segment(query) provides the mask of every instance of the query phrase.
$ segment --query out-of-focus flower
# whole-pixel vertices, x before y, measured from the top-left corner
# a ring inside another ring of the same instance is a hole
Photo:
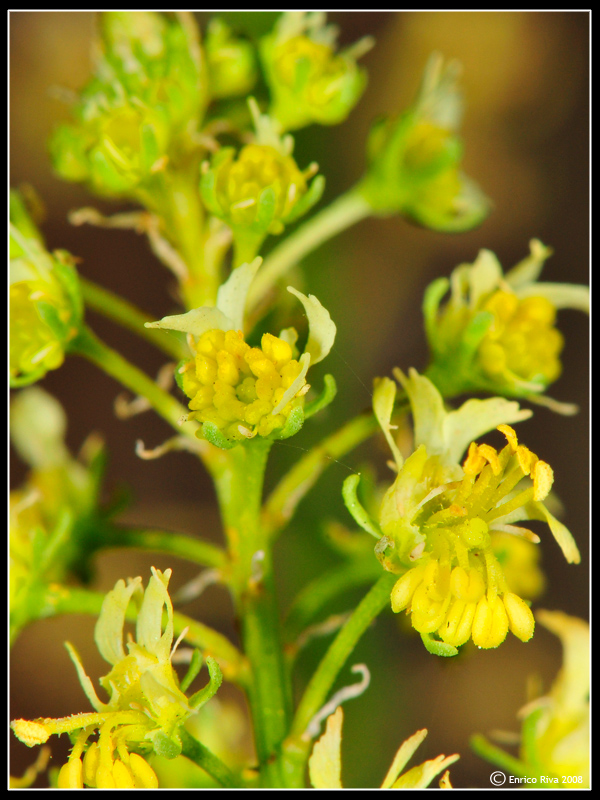
[[[113,511],[101,507],[101,488],[105,459],[103,442],[96,436],[89,436],[76,460],[65,446],[66,416],[58,401],[39,387],[30,387],[20,392],[12,401],[10,413],[10,430],[12,444],[19,455],[31,468],[24,484],[10,494],[9,554],[10,558],[10,622],[12,639],[30,621],[38,618],[43,611],[39,606],[38,591],[50,583],[61,583],[69,576],[90,579],[90,559]]]
[[[193,137],[202,119],[208,100],[208,84],[205,61],[191,16],[181,15],[176,19],[154,12],[113,12],[101,14],[100,35],[93,77],[83,90],[72,110],[74,122],[59,126],[51,139],[50,148],[54,166],[59,175],[67,180],[87,183],[94,192],[111,197],[134,196],[138,188],[151,188],[153,177],[165,167],[168,161],[180,159],[193,145]]]
[[[589,313],[589,290],[585,286],[539,282],[537,278],[552,250],[535,239],[530,242],[530,254],[505,275],[495,255],[487,250],[482,250],[473,264],[462,264],[454,270],[450,279],[440,278],[428,287],[424,300],[424,316],[432,360],[427,374],[446,396],[481,390],[534,400],[559,411],[571,409],[539,395],[561,374],[560,353],[563,346],[563,337],[555,326],[556,310],[563,308],[575,308]],[[449,288],[452,296],[440,310],[440,303]]]
[[[156,788],[158,784],[155,774],[145,757],[153,752],[172,759],[181,753],[182,745],[178,730],[188,717],[217,691],[223,677],[214,659],[206,658],[210,676],[210,684],[189,698],[179,689],[179,681],[171,663],[173,640],[173,607],[167,590],[171,569],[164,572],[152,568],[152,576],[144,593],[139,577],[125,584],[121,579],[106,596],[95,629],[95,641],[102,656],[111,666],[111,671],[99,681],[109,696],[108,704],[100,700],[73,647],[66,643],[84,690],[95,711],[58,719],[17,720],[12,723],[13,730],[19,739],[29,746],[44,744],[52,734],[69,733],[74,743],[68,762],[60,769],[57,788],[83,788],[84,784],[96,788]],[[126,611],[132,597],[143,595],[137,618],[136,640],[127,642],[127,654],[122,644]],[[88,744],[88,739],[97,731],[99,739]],[[166,624],[163,625],[163,609],[166,609]]]
[[[10,203],[10,386],[22,386],[37,381],[50,370],[58,368],[63,362],[68,343],[77,335],[83,317],[83,308],[77,276],[72,257],[64,251],[54,251],[51,255],[46,249],[40,234],[30,217],[18,192],[11,192]]]
[[[473,737],[472,746],[480,756],[521,778],[527,777],[548,788],[590,788],[590,742],[589,719],[590,663],[590,627],[584,620],[559,612],[539,609],[536,613],[536,620],[560,638],[563,648],[563,665],[548,694],[531,701],[519,713],[522,723],[519,758],[514,757],[479,735]]]
[[[492,534],[498,531],[538,542],[538,536],[514,523],[532,519],[545,519],[569,563],[579,563],[579,552],[569,531],[553,517],[543,503],[553,483],[552,468],[519,442],[514,431],[507,423],[527,418],[531,412],[520,410],[517,403],[498,398],[468,401],[455,411],[446,412],[441,395],[429,380],[412,369],[408,378],[396,369],[396,374],[410,400],[415,430],[415,452],[404,462],[390,432],[390,422],[397,386],[390,379],[381,379],[374,390],[374,410],[394,454],[398,475],[382,501],[378,524],[370,521],[371,532],[384,534],[375,549],[385,569],[402,574],[392,590],[392,608],[396,613],[406,609],[429,650],[440,655],[455,655],[456,648],[472,638],[477,647],[496,648],[505,638],[509,629],[524,642],[533,636],[534,619],[527,603],[510,587],[493,547]],[[507,445],[500,451],[486,444],[477,445],[472,439],[497,426],[507,439]],[[468,444],[468,454],[462,466],[458,462]]]
[[[271,93],[270,113],[281,125],[284,130],[294,130],[310,124],[334,125],[344,121],[363,93],[367,80],[366,71],[358,67],[357,60],[373,46],[371,37],[365,37],[340,53],[335,53],[337,30],[334,26],[326,25],[324,12],[296,12],[284,12],[272,33],[261,40],[260,52],[266,80]]]
[[[457,134],[462,114],[462,98],[458,83],[460,68],[456,62],[443,63],[442,57],[435,53],[428,62],[417,99],[410,109],[395,119],[387,119],[377,123],[372,130],[368,145],[369,168],[360,186],[361,192],[376,214],[386,215],[400,213],[412,220],[431,229],[448,232],[469,230],[479,224],[489,213],[490,203],[474,182],[460,171],[462,144]]]
[[[257,79],[257,67],[254,49],[250,42],[233,36],[231,29],[224,21],[218,18],[213,18],[209,23],[204,44],[206,56],[209,78],[210,95],[215,98],[223,98],[247,95],[252,89]]]
[[[303,403],[308,386],[305,376],[310,365],[319,362],[330,352],[335,336],[336,328],[328,313],[313,295],[306,296],[291,287],[287,288],[303,303],[309,322],[309,334],[304,353],[299,358],[295,357],[296,331],[292,328],[282,331],[278,338],[268,333],[263,335],[260,347],[252,347],[245,342],[243,332],[244,311],[248,289],[261,263],[261,258],[234,269],[227,282],[220,286],[215,307],[204,307],[179,315],[166,317],[146,326],[186,332],[194,357],[176,370],[179,385],[190,400],[190,417],[202,422],[202,436],[224,449],[256,436],[286,438],[299,430],[304,420]]]
[[[403,789],[427,788],[433,779],[459,759],[458,754],[446,757],[441,755],[401,774],[405,767],[427,735],[427,729],[418,731],[401,745],[380,788]],[[339,706],[336,711],[327,718],[326,731],[315,744],[309,762],[310,781],[315,789],[343,789],[341,778],[341,754],[343,711]],[[445,786],[449,784],[448,772],[439,782]]]
[[[281,234],[285,226],[304,214],[320,199],[324,186],[324,180],[321,175],[308,183],[319,167],[314,163],[301,172],[292,156],[293,140],[291,136],[279,137],[276,122],[261,114],[252,100],[250,104],[257,132],[256,141],[243,147],[237,156],[233,147],[222,148],[213,158],[210,164],[205,163],[201,183],[202,197],[209,211],[231,227],[238,252],[237,263],[254,258],[267,234]]]

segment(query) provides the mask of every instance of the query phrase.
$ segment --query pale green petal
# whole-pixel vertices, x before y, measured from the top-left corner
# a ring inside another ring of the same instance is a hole
[[[216,307],[234,324],[228,329],[243,330],[244,314],[249,288],[263,260],[259,257],[249,263],[245,263],[234,269],[226,282],[221,285],[218,291]]]
[[[537,283],[533,284],[529,284],[518,289],[516,293],[519,298],[532,297],[545,297],[556,309],[570,308],[582,311],[589,314],[590,308],[590,292],[589,287],[582,285],[562,283]]]
[[[34,269],[30,261],[20,258],[14,258],[10,260],[9,275],[9,284],[12,285],[16,283],[27,281],[34,281],[40,277]]]
[[[500,282],[503,276],[501,265],[494,253],[483,248],[479,253],[475,261],[469,271],[470,295],[470,304],[471,308],[476,308],[482,298],[498,288]]]
[[[98,698],[91,680],[87,675],[81,662],[79,655],[75,649],[69,642],[64,642],[71,659],[75,665],[80,683],[86,695],[92,706],[96,711],[101,712],[109,707]]]
[[[475,399],[468,400],[458,409],[447,414],[443,424],[443,436],[447,458],[450,463],[457,463],[467,449],[470,443],[483,434],[494,429],[501,424],[512,424],[530,418],[533,413],[528,409],[520,409],[518,402],[497,397],[483,400]]]
[[[532,508],[534,512],[538,512],[539,516],[535,516],[531,514],[530,518],[544,519],[547,522],[555,539],[559,545],[568,563],[580,563],[581,557],[576,543],[572,535],[565,525],[555,518],[548,510],[542,502],[534,502],[528,505],[528,509]]]
[[[342,707],[338,707],[335,713],[328,717],[325,732],[315,744],[308,764],[310,779],[313,787],[319,789],[341,789],[341,746],[343,715]]]
[[[399,775],[426,737],[428,732],[427,729],[422,729],[414,734],[402,743],[395,756],[392,764],[381,786],[382,789],[390,788],[397,779]]]
[[[413,768],[399,778],[392,786],[393,789],[416,788],[427,788],[433,779],[453,763],[459,759],[459,755],[456,754],[448,757],[441,755],[434,759],[425,762],[419,766]]]
[[[117,582],[113,590],[109,591],[103,601],[100,614],[96,623],[94,636],[96,644],[101,655],[110,665],[115,665],[125,657],[123,645],[123,629],[126,611],[133,593],[142,583],[141,576],[129,581],[127,587],[122,579]]]
[[[563,666],[552,687],[551,695],[559,707],[561,714],[578,713],[586,706],[590,687],[590,633],[589,626],[584,620],[570,616],[560,611],[551,611],[539,609],[535,615],[538,621],[560,638],[563,646]]]
[[[296,394],[304,384],[307,371],[311,363],[311,358],[310,353],[306,352],[300,357],[299,362],[301,366],[301,371],[291,385],[285,392],[280,401],[274,408],[271,413],[274,415],[279,413]]]
[[[69,454],[64,442],[67,421],[65,413],[60,403],[48,393],[39,387],[31,387],[18,393],[10,406],[10,435],[12,443],[22,459],[34,469],[42,469],[63,463],[69,459]]]
[[[386,377],[375,380],[373,396],[373,407],[375,415],[380,425],[392,452],[399,470],[402,466],[403,462],[403,458],[391,433],[391,429],[390,422],[393,412],[396,393],[396,385],[394,381]]]
[[[173,607],[167,589],[172,570],[167,568],[164,573],[152,567],[152,576],[145,591],[143,601],[137,618],[136,629],[136,641],[150,653],[156,656],[161,661],[169,660],[173,638]],[[167,607],[167,624],[163,635],[162,628],[163,605]]]
[[[421,375],[414,369],[410,368],[408,379],[397,367],[393,373],[401,383],[409,398],[414,422],[414,430],[415,446],[425,445],[428,455],[441,455],[446,449],[444,437],[444,423],[446,416],[443,400],[438,390],[429,379]]]
[[[208,330],[218,329],[225,331],[237,329],[234,322],[220,310],[215,307],[201,307],[180,315],[167,316],[158,321],[145,323],[145,327],[173,330],[191,334],[198,338]]]
[[[515,291],[535,282],[539,276],[546,260],[554,253],[553,249],[544,245],[539,239],[532,239],[530,242],[530,254],[513,268],[505,275],[505,280],[511,287]],[[521,296],[519,291],[516,292]]]
[[[304,352],[310,354],[312,364],[318,363],[328,355],[334,342],[336,334],[336,327],[327,311],[314,295],[305,295],[292,287],[287,287],[289,292],[295,295],[303,304],[307,315],[309,326],[308,340]]]

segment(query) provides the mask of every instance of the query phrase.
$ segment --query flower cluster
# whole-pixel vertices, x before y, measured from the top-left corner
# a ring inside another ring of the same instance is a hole
[[[313,295],[306,296],[291,287],[287,287],[303,304],[308,317],[310,329],[305,351],[298,359],[293,357],[297,332],[292,328],[286,329],[277,337],[267,333],[263,335],[260,347],[252,347],[243,339],[244,312],[248,290],[261,263],[261,258],[250,263],[245,263],[233,271],[229,279],[219,289],[216,306],[195,309],[185,314],[166,317],[146,326],[186,332],[194,357],[177,368],[178,383],[190,400],[191,418],[201,421],[203,436],[223,448],[257,436],[267,437],[273,433],[284,439],[298,430],[304,420],[302,408],[308,387],[305,376],[310,365],[322,360],[330,351],[337,331],[328,313]]]
[[[174,19],[155,12],[106,12],[101,15],[101,34],[93,78],[82,91],[72,111],[75,121],[58,127],[53,136],[50,147],[55,169],[66,180],[86,183],[94,192],[108,196],[132,196],[138,188],[146,186],[165,166],[169,159],[178,158],[193,145],[193,134],[201,120],[208,101],[208,84],[205,62],[197,40],[194,24],[184,16]]]
[[[527,603],[514,590],[519,580],[509,585],[495,551],[494,536],[501,532],[535,542],[539,538],[526,528],[513,524],[528,519],[545,519],[569,562],[578,563],[580,554],[569,532],[543,505],[553,483],[552,468],[519,442],[515,433],[507,423],[530,417],[530,412],[519,410],[518,404],[497,398],[467,401],[459,410],[446,412],[440,394],[429,380],[412,370],[407,378],[397,369],[396,374],[408,396],[414,418],[416,451],[404,461],[389,430],[396,390],[394,382],[383,378],[375,388],[374,410],[394,453],[398,475],[382,501],[377,525],[371,521],[371,532],[377,528],[383,535],[375,550],[386,570],[403,573],[392,590],[392,610],[410,612],[413,627],[420,632],[426,645],[435,653],[450,655],[470,639],[481,648],[498,647],[509,631],[525,642],[533,635],[534,619]],[[508,440],[500,451],[486,444],[476,444],[472,439],[496,426]],[[531,560],[516,574],[531,582]],[[462,467],[457,461],[469,442],[468,453]]]
[[[462,146],[457,134],[462,112],[462,100],[458,86],[459,66],[454,61],[444,65],[442,58],[434,53],[427,65],[417,99],[411,108],[396,119],[384,119],[373,127],[368,144],[369,168],[359,190],[376,214],[402,213],[418,224],[440,231],[461,231],[470,229],[481,222],[489,212],[489,202],[474,182],[459,170],[462,154]]]
[[[281,234],[285,226],[302,216],[320,199],[324,186],[323,177],[318,177],[309,183],[318,166],[312,163],[304,172],[300,170],[292,156],[293,140],[291,136],[280,138],[277,124],[266,115],[261,115],[255,102],[251,100],[249,104],[254,120],[256,131],[255,141],[243,147],[237,155],[233,148],[226,147],[219,150],[210,163],[204,162],[201,183],[202,198],[208,210],[231,226],[236,244],[243,254],[243,259],[251,260],[256,254],[267,234]]]
[[[589,291],[587,287],[568,284],[540,283],[537,279],[547,258],[553,253],[535,238],[530,244],[530,255],[504,275],[497,257],[489,250],[482,250],[472,265],[464,264],[455,269],[449,280],[442,278],[436,280],[427,289],[424,301],[424,314],[432,361],[427,373],[445,396],[480,390],[512,396],[540,400],[539,396],[561,373],[560,353],[563,345],[563,337],[555,327],[556,311],[561,308],[574,308],[589,312]],[[542,397],[543,402],[560,411],[567,408]],[[450,300],[440,310],[440,303],[449,288],[451,292]]]
[[[31,219],[21,196],[16,192],[11,192],[10,205],[10,375],[11,385],[22,386],[38,380],[50,370],[60,367],[64,360],[65,349],[78,333],[82,321],[83,309],[77,277],[72,257],[64,251],[55,251],[51,254],[46,250],[41,235]]]
[[[105,597],[95,630],[95,641],[102,656],[111,666],[110,672],[99,681],[109,696],[108,704],[99,699],[72,646],[66,644],[83,688],[95,711],[59,719],[15,720],[11,725],[18,738],[29,746],[44,744],[52,734],[69,733],[74,745],[67,763],[61,768],[58,779],[58,788],[83,788],[83,784],[96,788],[156,788],[158,781],[146,758],[152,752],[172,759],[181,752],[182,746],[178,730],[188,717],[218,690],[222,677],[214,659],[207,658],[210,675],[210,684],[188,699],[183,692],[171,663],[173,648],[173,607],[167,589],[172,570],[160,571],[152,568],[152,576],[144,593],[139,577],[125,584],[121,579]],[[127,608],[132,598],[144,594],[137,617],[135,641],[129,640],[126,654],[123,644],[123,630]],[[97,741],[87,741],[98,731]],[[166,625],[163,626],[163,609],[166,609]]]
[[[366,37],[344,51],[335,54],[335,42],[337,35],[336,27],[325,24],[325,15],[321,12],[288,12],[281,16],[273,32],[261,40],[260,55],[271,96],[270,114],[279,122],[284,130],[294,130],[313,123],[332,125],[340,123],[346,118],[361,96],[367,81],[366,72],[358,67],[356,60],[372,46],[371,38]]]

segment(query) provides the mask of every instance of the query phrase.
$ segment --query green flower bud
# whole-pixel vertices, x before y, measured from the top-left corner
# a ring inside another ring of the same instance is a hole
[[[211,97],[222,98],[247,95],[252,89],[257,80],[257,70],[254,49],[250,42],[232,36],[230,28],[220,19],[213,19],[209,24],[205,44]]]
[[[427,374],[446,396],[475,391],[534,399],[565,413],[571,408],[539,396],[561,373],[560,353],[563,346],[563,337],[555,327],[556,309],[568,307],[588,311],[589,293],[587,287],[564,284],[545,284],[536,281],[545,261],[553,252],[536,240],[531,240],[531,255],[505,275],[495,255],[483,249],[474,263],[457,267],[449,280],[442,278],[433,282],[426,291],[424,302],[424,314],[432,361]],[[441,308],[440,303],[448,288],[452,292],[449,301]]]
[[[417,223],[435,230],[451,232],[469,230],[481,222],[489,213],[489,202],[474,183],[461,172],[462,144],[457,135],[462,109],[462,100],[457,83],[459,68],[454,61],[444,66],[440,56],[434,54],[428,62],[418,97],[412,108],[397,118],[380,121],[372,129],[368,144],[369,169],[360,189],[376,214],[401,213]]]
[[[268,117],[259,115],[256,105],[252,103],[251,108],[254,114],[258,133],[256,142],[246,146],[236,155],[234,148],[222,148],[203,168],[201,191],[204,202],[210,212],[224,221],[232,228],[238,249],[244,254],[239,263],[252,260],[267,234],[281,234],[285,225],[297,219],[318,201],[324,188],[324,180],[321,176],[308,183],[318,168],[313,163],[304,171],[300,170],[292,156],[293,141],[290,136],[279,139],[274,123]]]
[[[59,126],[50,140],[50,150],[55,170],[66,180],[87,183],[94,192],[109,197],[133,196],[138,188],[151,182],[154,175],[192,146],[189,136],[201,120],[208,100],[207,83],[203,59],[193,28],[185,20],[174,20],[153,12],[105,12],[101,18],[101,35],[93,78],[82,91],[73,111],[74,122]]]
[[[284,130],[294,130],[311,124],[334,125],[344,121],[361,96],[367,81],[366,72],[357,66],[356,60],[372,46],[371,38],[366,37],[342,53],[335,54],[335,41],[337,34],[335,27],[325,25],[324,13],[286,12],[281,17],[273,33],[262,39],[260,47],[261,58],[272,99],[271,115],[279,121]]]
[[[23,202],[17,193],[11,193],[10,266],[10,386],[21,386],[36,381],[52,369],[58,368],[62,364],[66,346],[78,333],[83,311],[76,272],[70,255],[62,250],[51,254],[45,249],[40,235],[28,215]]]

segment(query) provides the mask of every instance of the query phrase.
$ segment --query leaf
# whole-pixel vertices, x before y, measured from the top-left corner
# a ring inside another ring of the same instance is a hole
[[[262,258],[258,257],[249,263],[244,263],[232,271],[227,281],[220,286],[217,295],[216,308],[232,323],[229,330],[243,330],[244,314],[249,287],[262,263]]]
[[[181,681],[180,686],[181,691],[185,693],[195,678],[199,673],[202,667],[203,663],[202,655],[198,649],[194,649],[192,652],[192,657],[186,674]]]

